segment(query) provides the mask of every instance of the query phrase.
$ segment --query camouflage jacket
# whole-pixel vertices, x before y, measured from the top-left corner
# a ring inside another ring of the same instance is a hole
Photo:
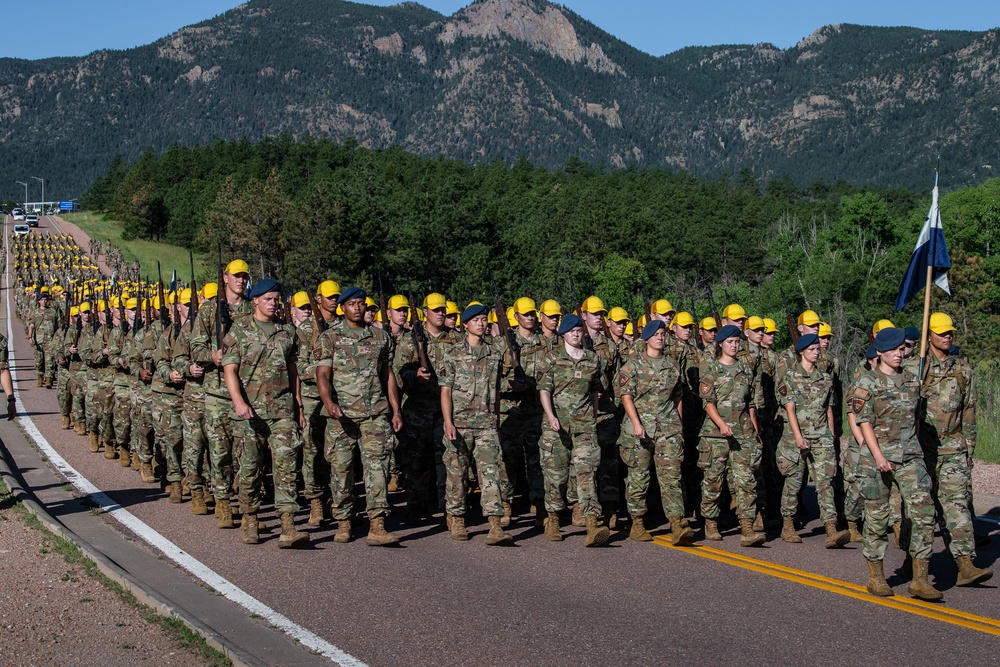
[[[58,311],[51,307],[47,308],[37,308],[31,318],[31,322],[34,326],[33,337],[33,341],[37,346],[45,345],[55,334],[59,327],[59,315]]]
[[[921,444],[943,454],[974,454],[976,442],[976,394],[972,367],[966,359],[955,356],[947,356],[941,361],[931,351],[926,358],[927,367],[922,389],[925,399],[925,413],[920,434]]]
[[[727,366],[716,359],[710,360],[701,373],[699,395],[705,404],[714,404],[722,420],[732,428],[734,438],[751,438],[755,437],[750,411],[754,406],[754,375],[747,362],[737,358],[733,364]],[[713,421],[706,418],[702,430],[702,437],[722,437]]]
[[[316,347],[321,333],[317,328],[315,321],[311,318],[305,318],[296,327],[298,342],[298,351],[296,366],[303,396],[311,398],[318,399],[319,395],[317,385],[317,366],[313,351]]]
[[[114,386],[119,387],[125,387],[129,386],[130,375],[127,363],[127,357],[126,348],[129,335],[124,332],[120,326],[116,326],[111,331],[108,337],[107,346],[109,350],[108,356],[114,372]],[[125,363],[125,367],[119,366],[118,359],[122,359]]]
[[[543,342],[539,334],[532,334],[531,338],[526,338],[517,330],[515,334],[520,350],[520,361],[527,387],[524,391],[516,392],[510,390],[510,382],[514,380],[515,374],[514,358],[505,336],[498,337],[494,344],[502,355],[501,386],[501,412],[510,415],[538,415],[543,413],[537,389],[537,382],[545,366],[547,358],[550,353],[550,346]]]
[[[393,364],[393,352],[390,336],[380,329],[370,326],[359,328],[344,325],[337,327],[331,327],[321,334],[313,351],[317,367],[330,367],[333,399],[349,419],[360,419],[388,413],[390,408],[387,395],[387,386],[384,381]],[[324,406],[323,414],[330,417]]]
[[[777,388],[778,400],[782,402],[782,407],[792,403],[795,407],[795,414],[803,438],[810,440],[819,440],[821,445],[833,446],[832,433],[829,427],[827,408],[830,404],[832,392],[833,378],[816,367],[808,373],[800,363],[785,373],[783,384]]]
[[[615,400],[615,379],[622,360],[620,346],[607,336],[600,334],[594,338],[585,339],[588,351],[594,352],[600,362],[602,374],[600,379],[601,385],[599,393],[597,416],[597,422],[601,423],[616,416],[618,412],[618,406]]]
[[[402,337],[392,359],[392,366],[400,388],[407,396],[407,403],[435,413],[440,411],[440,393],[438,379],[436,373],[439,366],[443,363],[445,354],[449,348],[461,341],[461,336],[453,330],[447,329],[436,337],[425,331],[427,335],[426,348],[428,360],[431,366],[431,379],[426,383],[422,384],[416,380],[416,373],[420,366],[419,356],[413,341],[413,335],[409,332]]]
[[[175,384],[169,380],[170,374],[174,371],[173,362],[173,349],[177,340],[180,336],[173,324],[168,323],[160,333],[153,353],[154,371],[151,386],[153,392],[177,396],[182,395],[184,387],[183,372],[181,382]]]
[[[195,321],[189,319],[182,328],[180,334],[174,342],[172,353],[172,369],[181,373],[184,378],[184,398],[192,400],[204,400],[204,385],[205,375],[197,378],[191,375],[190,368],[193,363],[191,355],[191,343]]]
[[[569,355],[563,346],[550,355],[537,385],[540,391],[550,392],[555,414],[564,428],[568,426],[578,429],[583,428],[593,428],[597,422],[594,413],[593,395],[603,391],[603,367],[597,355],[592,350],[584,350],[584,355],[578,361]]]
[[[494,403],[497,389],[497,375],[501,357],[499,346],[484,343],[476,347],[470,346],[465,339],[448,349],[437,373],[440,386],[451,388],[452,408],[452,419],[456,428],[491,428],[496,426]]]
[[[207,393],[217,397],[229,397],[221,371],[212,360],[212,354],[217,349],[221,349],[221,342],[217,340],[215,324],[218,297],[201,302],[191,338],[191,360],[205,368],[204,388]],[[252,301],[244,300],[237,306],[229,308],[230,324],[222,328],[224,339],[227,332],[235,323],[251,316],[253,312]]]
[[[0,334],[0,371],[9,370],[9,359],[8,342],[6,336]]]
[[[277,323],[262,324],[252,317],[238,319],[223,340],[222,367],[236,365],[244,398],[258,416],[265,420],[292,418],[295,399],[295,388],[291,381],[290,368],[294,369],[295,358],[297,354],[295,333],[290,326]]]
[[[682,432],[682,426],[675,404],[681,400],[684,392],[680,368],[674,358],[666,354],[658,358],[651,358],[645,353],[637,353],[629,356],[618,373],[618,396],[630,395],[648,439],[658,434],[667,436]],[[626,433],[634,434],[634,426],[626,415],[622,426]]]
[[[874,431],[877,443],[884,457],[892,463],[903,463],[922,456],[922,452],[918,442],[916,429],[921,401],[920,389],[916,378],[904,369],[896,376],[887,376],[877,367],[873,372],[861,374],[854,384],[849,399],[857,424],[870,423]],[[865,446],[862,450],[862,456],[874,458],[869,449]]]

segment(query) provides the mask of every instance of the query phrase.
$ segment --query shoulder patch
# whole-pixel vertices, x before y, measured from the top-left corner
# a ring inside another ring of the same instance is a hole
[[[322,350],[319,348],[317,348],[313,350],[313,357],[317,360],[321,360],[322,356]]]
[[[782,397],[786,397],[788,392],[787,385],[783,383],[778,389],[778,392]]]
[[[624,386],[628,383],[629,379],[626,375],[621,375],[618,382],[619,386]]]
[[[706,382],[702,382],[700,387],[700,391],[702,395],[706,395],[710,393],[712,389],[712,385]]]
[[[851,410],[855,414],[860,413],[863,409],[866,402],[865,399],[855,396],[850,399]]]
[[[871,395],[869,391],[865,389],[860,387],[856,387],[854,391],[854,396],[860,398],[863,402],[869,399]]]

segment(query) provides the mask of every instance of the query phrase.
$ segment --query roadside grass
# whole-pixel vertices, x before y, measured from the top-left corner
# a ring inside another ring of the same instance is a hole
[[[977,391],[977,441],[974,455],[976,459],[988,463],[1000,463],[1000,362],[994,361],[983,361],[975,369],[975,380]]]
[[[74,568],[63,577],[67,581],[75,581],[75,575],[79,572],[95,579],[131,607],[135,608],[146,621],[163,629],[179,648],[197,654],[213,667],[231,667],[232,663],[225,655],[208,645],[202,637],[175,618],[163,616],[148,606],[138,601],[132,593],[102,573],[97,567],[74,543],[49,531],[36,516],[15,499],[2,479],[0,479],[0,511],[14,509],[20,514],[26,525],[41,532],[43,536],[42,553],[54,553],[62,556],[65,562]],[[81,602],[93,602],[85,598]]]
[[[179,280],[186,284],[190,281],[190,266],[188,249],[166,243],[146,240],[121,240],[122,226],[118,221],[106,219],[104,215],[97,213],[82,211],[60,214],[64,219],[78,226],[91,238],[101,241],[109,240],[120,249],[125,260],[130,263],[136,260],[140,263],[142,274],[152,280],[156,280],[156,263],[160,262],[164,284],[169,283],[172,270],[177,269]],[[201,283],[201,276],[207,275],[208,269],[201,256],[195,254],[194,259],[196,275]]]

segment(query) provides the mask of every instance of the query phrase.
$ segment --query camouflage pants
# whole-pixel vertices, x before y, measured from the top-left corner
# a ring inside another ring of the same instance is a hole
[[[36,372],[39,378],[46,378],[52,381],[55,377],[56,369],[56,364],[55,359],[49,350],[49,341],[40,341],[34,348],[34,357]]]
[[[499,433],[503,462],[506,474],[501,478],[501,493],[503,500],[509,502],[514,496],[520,479],[525,479],[529,501],[533,504],[541,503],[544,498],[544,487],[541,470],[539,447],[543,425],[543,415],[526,415],[514,414],[503,419],[500,426]]]
[[[302,399],[304,413],[307,425],[302,435],[303,442],[301,467],[304,486],[304,494],[307,499],[321,498],[329,484],[330,473],[324,450],[324,435],[326,427],[326,418],[322,413],[322,404],[318,397],[313,397],[303,394]]]
[[[944,521],[944,538],[953,557],[964,556],[975,556],[973,520],[969,502],[971,483],[971,471],[965,454],[942,454],[924,449],[925,459],[932,483],[932,494],[938,514]]]
[[[623,430],[621,436],[620,452],[622,460],[627,467],[625,496],[628,513],[633,517],[645,516],[647,509],[647,495],[650,483],[650,464],[654,465],[661,494],[661,500],[664,512],[667,517],[684,516],[684,503],[681,485],[681,469],[684,451],[684,442],[680,433],[668,434],[658,431],[654,437],[641,440]]]
[[[811,475],[815,484],[821,522],[837,522],[837,515],[833,483],[837,471],[836,452],[831,439],[825,440],[807,440],[809,450],[799,450],[794,443],[783,440],[779,445],[777,453],[777,466],[784,478],[781,497],[781,516],[787,518],[794,517],[798,508],[798,493],[805,481],[807,475]]]
[[[86,418],[86,424],[88,432],[98,434],[100,433],[100,424],[103,417],[105,406],[101,403],[101,399],[105,396],[98,396],[101,391],[101,384],[97,377],[89,374],[86,378],[85,392]]]
[[[596,477],[601,455],[595,427],[583,428],[568,427],[564,424],[558,433],[548,428],[544,429],[540,442],[540,456],[544,485],[544,499],[546,510],[550,512],[558,512],[566,507],[565,497],[571,466],[575,473],[577,497],[585,515],[600,516],[601,510],[598,500]]]
[[[863,554],[869,561],[882,561],[888,544],[888,533],[891,525],[889,502],[891,488],[898,488],[907,516],[912,523],[912,536],[909,542],[909,552],[913,559],[929,559],[932,553],[934,518],[934,507],[931,495],[931,482],[923,458],[916,458],[904,463],[892,463],[892,472],[879,472],[875,466],[874,459],[868,455],[861,458],[860,474],[861,492],[865,500],[863,539]]]
[[[439,407],[435,409],[411,405],[408,401],[403,408],[404,432],[403,462],[407,475],[406,487],[408,498],[408,503],[411,507],[438,506],[444,501],[446,472],[443,463],[444,438],[443,431],[443,419]],[[436,491],[432,489],[432,481],[436,469],[437,487]]]
[[[101,442],[108,446],[113,447],[115,442],[115,436],[113,424],[113,414],[115,402],[115,388],[110,378],[101,377],[99,380],[101,387],[98,392],[97,396],[101,411],[99,423],[99,430]]]
[[[185,474],[185,478],[190,489],[204,489],[206,485],[206,480],[211,479],[207,434],[205,416],[205,402],[204,393],[200,390],[194,393],[188,392],[184,399],[184,404],[181,417],[183,434],[183,467]]]
[[[206,394],[205,401],[205,428],[207,434],[211,469],[213,473],[213,495],[218,499],[228,499],[232,495],[234,479],[234,463],[238,463],[238,453],[234,455],[233,420],[230,415],[232,404],[229,398]]]
[[[481,503],[484,516],[502,516],[503,512],[500,487],[500,471],[502,464],[500,441],[496,430],[491,428],[485,429],[470,428],[458,430],[457,440],[453,442],[445,439],[445,450],[443,458],[447,472],[446,485],[446,511],[451,516],[463,516],[466,511],[466,483],[469,472],[469,461],[475,461],[481,495]]]
[[[121,452],[126,453],[130,451],[131,437],[132,401],[128,386],[116,385],[114,395],[113,418],[113,427],[115,444]]]
[[[264,450],[270,448],[275,499],[274,506],[277,512],[293,514],[298,511],[297,492],[298,458],[302,445],[297,424],[291,418],[277,419],[264,419],[256,417],[249,420],[233,419],[233,438],[238,442],[238,490],[241,509],[246,514],[258,513],[264,494]]]
[[[861,495],[859,471],[861,456],[860,447],[855,439],[848,434],[845,438],[847,445],[842,451],[842,460],[841,464],[844,472],[845,497],[844,502],[844,513],[846,521],[858,521],[863,517],[864,501]]]
[[[166,462],[167,474],[166,478],[168,482],[178,482],[183,480],[184,474],[182,466],[184,441],[183,436],[183,399],[181,395],[153,392],[153,406],[152,404],[154,429],[156,440],[160,447]]]
[[[752,520],[756,518],[756,481],[753,468],[754,450],[759,449],[752,438],[735,438],[702,437],[699,443],[699,466],[703,472],[701,513],[704,518],[717,519],[720,513],[719,500],[727,473],[730,475],[730,489],[737,502],[737,514],[739,518]]]
[[[86,398],[87,380],[84,371],[70,371],[70,378],[71,408],[74,421],[81,423],[86,423]]]
[[[607,419],[597,425],[597,437],[601,452],[601,457],[597,473],[597,483],[599,502],[603,504],[610,501],[617,502],[619,489],[618,478],[618,469],[619,455],[617,442],[619,430],[617,424],[614,419]],[[568,501],[571,505],[578,502],[577,482],[575,469],[571,463],[566,495]]]
[[[131,423],[132,443],[131,450],[138,454],[141,463],[152,463],[154,456],[154,437],[152,411],[152,393],[148,386],[137,380],[133,385],[131,394],[132,400],[132,416]]]
[[[71,374],[66,367],[61,367],[58,375],[57,390],[57,401],[59,408],[60,414],[64,416],[70,416],[72,413],[72,393],[70,385]]]
[[[345,417],[338,419],[327,419],[325,438],[325,452],[331,468],[332,518],[337,521],[350,520],[353,515],[355,476],[353,465],[354,449],[359,449],[363,467],[367,513],[369,518],[383,517],[389,514],[387,486],[390,453],[396,447],[396,438],[386,415],[378,415],[353,421]]]

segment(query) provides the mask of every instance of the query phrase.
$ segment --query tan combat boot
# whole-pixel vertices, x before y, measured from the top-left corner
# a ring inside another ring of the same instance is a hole
[[[108,460],[114,460],[116,457],[116,449],[113,443],[110,444],[106,443],[104,445],[104,458]]]
[[[610,537],[610,530],[599,522],[599,518],[592,515],[586,515],[585,519],[586,521],[587,534],[584,547],[598,547],[604,545]]]
[[[365,542],[370,546],[385,546],[397,544],[400,540],[395,535],[385,530],[384,523],[384,517],[371,518],[370,530]]]
[[[84,422],[80,421],[76,421],[74,425],[74,432],[79,435],[87,435],[87,431]]]
[[[241,528],[243,532],[242,540],[244,544],[253,545],[260,543],[260,529],[258,518],[256,514],[245,514],[241,523]]]
[[[68,415],[61,415],[61,427],[64,431],[70,429],[70,419]]]
[[[900,548],[901,527],[901,522],[898,522],[891,527],[894,537],[893,544],[895,548]]]
[[[204,489],[200,488],[191,489],[192,505],[192,513],[195,515],[208,515],[209,513],[205,499]]]
[[[40,388],[43,387],[43,378],[40,376],[36,378],[36,386]]]
[[[458,541],[465,541],[469,540],[469,536],[465,524],[463,516],[451,515],[447,515],[446,524],[448,526],[452,539]]]
[[[130,466],[132,470],[141,471],[141,463],[138,452],[131,453],[130,462]]]
[[[797,533],[794,526],[794,517],[783,517],[783,525],[781,533],[781,539],[788,543],[801,543],[802,539]]]
[[[131,452],[127,449],[123,448],[119,450],[119,461],[120,467],[128,468],[131,464]]]
[[[50,389],[54,388],[53,387],[53,379],[49,377],[46,377],[44,387]]]
[[[718,520],[706,518],[704,525],[705,539],[711,541],[722,541],[722,537],[718,527]]]
[[[324,516],[324,511],[322,498],[312,498],[310,501],[310,512],[307,524],[312,527],[318,527],[322,524]]]
[[[497,516],[488,516],[490,530],[486,538],[486,543],[488,546],[499,545],[509,545],[513,544],[513,536],[502,530],[501,517]]]
[[[178,504],[183,502],[182,486],[180,481],[168,482],[169,503]]]
[[[894,592],[892,588],[888,586],[884,574],[884,567],[882,561],[872,561],[866,559],[869,571],[869,579],[866,585],[867,590],[871,595],[881,597],[889,597],[894,596]]]
[[[156,478],[153,470],[153,466],[151,462],[140,463],[140,474],[141,480],[145,483],[156,483]]]
[[[303,546],[309,543],[311,537],[306,533],[295,529],[294,514],[286,512],[280,513],[281,525],[281,531],[278,542],[278,547],[282,549],[295,548]]]
[[[766,540],[766,536],[762,533],[755,531],[753,527],[753,521],[749,519],[740,519],[741,535],[741,547],[753,547],[762,546]]]
[[[502,503],[503,513],[501,519],[501,527],[507,527],[510,525],[512,516],[512,508],[510,502],[505,501]]]
[[[88,435],[88,447],[90,452],[95,453],[99,452],[100,448],[99,438],[97,433],[90,432]]]
[[[755,532],[763,532],[765,527],[764,523],[764,519],[762,513],[758,512],[754,520],[753,519],[752,527]]]
[[[579,502],[572,505],[572,525],[576,527],[586,527],[586,521],[583,512],[582,506]]]
[[[545,521],[544,530],[545,536],[547,541],[562,541],[563,537],[560,531],[560,523],[558,513],[554,512],[548,512]]]
[[[389,480],[387,484],[387,492],[392,493],[398,491],[399,487],[399,474],[391,474]]]
[[[859,529],[857,521],[847,521],[848,530],[850,537],[850,542],[854,543],[858,543],[863,541],[863,537]]]
[[[974,566],[971,555],[959,556],[955,559],[959,569],[956,586],[970,586],[975,584],[984,582],[992,578],[994,572],[989,568],[978,568]]]
[[[606,522],[608,529],[614,531],[619,529],[620,527],[617,514],[617,501],[608,501],[603,504],[602,509],[607,521]]]
[[[234,528],[234,524],[232,507],[228,499],[218,499],[214,512],[217,522],[217,528],[222,529],[230,529]]]
[[[352,539],[351,521],[349,520],[342,520],[338,521],[336,534],[334,536],[334,541],[343,544],[349,543]]]
[[[908,593],[914,597],[928,601],[937,601],[943,599],[943,594],[932,586],[928,578],[928,571],[929,559],[912,559],[913,578],[908,588]]]
[[[538,530],[544,530],[544,525],[547,514],[544,508],[544,504],[540,502],[534,505],[534,527]]]
[[[649,542],[653,541],[652,535],[645,529],[644,524],[643,517],[639,516],[632,516],[632,524],[629,536],[632,540],[643,542]]]
[[[846,530],[838,531],[836,527],[836,522],[831,521],[823,523],[826,533],[825,549],[830,549],[842,547],[850,541],[850,533]]]
[[[692,544],[694,540],[694,532],[692,528],[685,523],[682,517],[678,516],[669,517],[671,528],[671,543],[675,546],[688,546]]]

